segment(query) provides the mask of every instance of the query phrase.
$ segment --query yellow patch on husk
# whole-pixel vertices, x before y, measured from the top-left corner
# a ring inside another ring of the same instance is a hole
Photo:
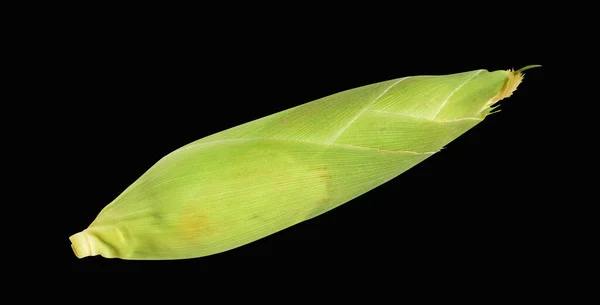
[[[508,79],[502,88],[501,91],[484,106],[484,109],[493,105],[499,101],[506,98],[510,97],[517,88],[524,78],[524,74],[520,71],[514,72],[514,70],[512,69],[507,70],[508,75]]]

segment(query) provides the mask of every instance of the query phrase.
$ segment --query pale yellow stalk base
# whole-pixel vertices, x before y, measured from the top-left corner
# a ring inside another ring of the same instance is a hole
[[[69,238],[72,243],[71,246],[75,254],[79,258],[81,258],[94,255],[91,243],[90,242],[85,230],[84,231],[77,233],[73,235]]]

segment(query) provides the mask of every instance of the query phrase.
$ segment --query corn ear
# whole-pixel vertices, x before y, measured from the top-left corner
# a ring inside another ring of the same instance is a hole
[[[74,252],[78,258],[96,255],[111,258],[146,260],[184,259],[210,255],[239,247],[326,212],[386,182],[421,162],[482,121],[498,101],[511,95],[523,78],[522,70],[516,72],[480,70],[442,76],[416,76],[390,80],[334,94],[203,138],[178,149],[161,159],[101,211],[88,228],[70,237]]]

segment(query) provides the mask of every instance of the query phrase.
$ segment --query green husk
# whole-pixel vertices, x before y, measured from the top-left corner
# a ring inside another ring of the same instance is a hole
[[[511,95],[522,80],[522,72],[532,66],[514,72],[480,70],[443,76],[418,76],[395,79],[337,93],[203,138],[174,151],[160,160],[100,212],[88,228],[70,237],[75,254],[79,258],[96,255],[112,258],[144,260],[160,260],[194,258],[222,252],[244,245],[326,212],[386,182],[418,164],[485,119],[498,101]]]

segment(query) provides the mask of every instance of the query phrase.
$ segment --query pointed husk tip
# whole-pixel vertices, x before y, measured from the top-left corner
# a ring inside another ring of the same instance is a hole
[[[542,65],[530,65],[523,67],[520,69],[514,72],[515,74],[524,72],[524,71],[535,68],[542,67]]]
[[[508,74],[508,78],[501,90],[498,94],[487,103],[484,107],[484,109],[492,106],[501,100],[510,97],[521,83],[524,78],[524,71],[528,70],[533,68],[542,67],[541,65],[528,65],[516,71],[513,69],[506,70],[507,74]]]

